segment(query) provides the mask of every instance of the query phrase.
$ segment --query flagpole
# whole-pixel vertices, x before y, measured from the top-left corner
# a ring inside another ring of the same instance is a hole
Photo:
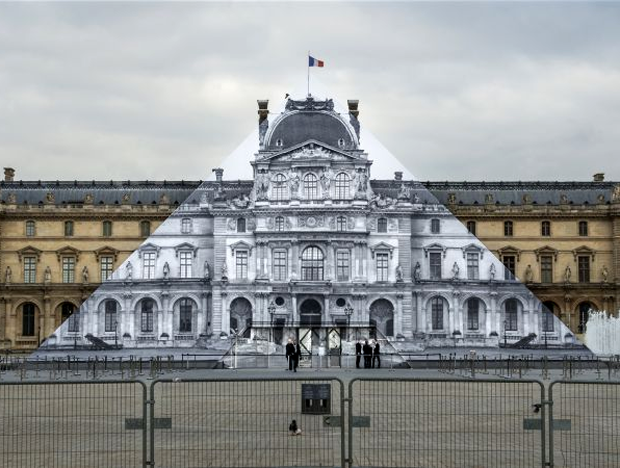
[[[309,61],[310,55],[310,51],[308,51],[307,66],[307,92],[308,98],[310,95],[309,87],[310,79],[310,72],[309,74],[310,66]]]

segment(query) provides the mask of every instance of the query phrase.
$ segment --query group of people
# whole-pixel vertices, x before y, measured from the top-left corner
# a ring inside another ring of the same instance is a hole
[[[378,341],[372,340],[370,342],[367,340],[361,340],[356,342],[355,346],[356,362],[356,368],[360,368],[360,364],[362,356],[364,357],[364,368],[381,368],[380,349],[380,345]]]
[[[298,369],[299,362],[301,355],[301,349],[299,344],[294,340],[289,338],[285,348],[287,361],[288,361],[288,370],[290,371],[297,372],[297,367]]]

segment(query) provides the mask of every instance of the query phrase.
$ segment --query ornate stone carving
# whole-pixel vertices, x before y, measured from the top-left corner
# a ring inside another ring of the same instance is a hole
[[[533,270],[530,264],[528,264],[526,269],[525,272],[525,282],[527,283],[531,283],[533,280]]]
[[[170,267],[168,262],[165,262],[163,268],[163,277],[164,279],[168,279],[170,274]]]
[[[488,192],[485,196],[485,203],[488,204],[492,204],[494,202],[494,198],[493,194],[489,193]]]
[[[250,205],[250,201],[249,196],[248,198],[246,194],[241,194],[241,195],[232,199],[231,204],[233,207],[242,209],[246,208]]]
[[[365,169],[358,169],[356,175],[356,190],[355,199],[366,199],[368,179]]]
[[[298,100],[288,99],[285,106],[285,110],[290,111],[296,110],[300,110],[311,111],[309,110],[318,111],[324,110],[327,111],[334,111],[334,104],[332,99],[328,99],[324,101],[315,101],[313,97],[309,96],[304,100]]]
[[[385,196],[382,194],[375,194],[370,200],[369,205],[370,207],[385,208],[386,208],[394,204],[394,200],[391,197]]]
[[[227,227],[229,231],[235,231],[236,229],[236,218],[229,218],[227,223]]]
[[[84,199],[84,203],[87,204],[92,204],[94,200],[93,194],[89,193],[85,195]]]
[[[89,272],[87,266],[84,266],[82,271],[82,275],[83,283],[87,284],[88,282],[89,284]]]
[[[419,260],[415,265],[413,270],[413,274],[412,275],[415,282],[419,282],[421,278],[421,266]]]
[[[51,282],[51,270],[49,266],[47,266],[44,272],[44,283],[46,284],[50,284]]]
[[[54,193],[50,192],[48,192],[45,197],[45,200],[46,204],[54,204],[55,200],[55,196]]]
[[[203,271],[204,278],[206,281],[210,281],[211,279],[211,272],[210,265],[208,261],[206,261],[204,262]]]
[[[166,193],[162,193],[159,199],[159,204],[163,205],[167,205],[170,204],[170,200],[168,195]]]
[[[460,269],[457,263],[458,262],[454,262],[452,269],[452,279],[457,280],[455,279],[459,279],[460,271]]]
[[[376,218],[368,218],[366,222],[366,226],[368,231],[375,231],[377,227],[377,222]]]
[[[289,184],[290,198],[294,200],[298,199],[299,197],[300,178],[299,174],[295,171],[291,170],[289,174]]]
[[[493,280],[495,279],[496,271],[496,269],[495,264],[492,263],[490,267],[490,279]]]
[[[564,279],[566,283],[569,283],[572,275],[572,272],[569,264],[567,266],[564,273]]]
[[[456,204],[457,200],[456,198],[456,194],[454,193],[449,193],[448,196],[448,204]]]
[[[402,282],[403,280],[403,270],[401,264],[398,264],[396,268],[396,281],[398,282]]]
[[[619,185],[615,185],[612,194],[612,202],[616,203],[620,203],[620,183]]]
[[[10,266],[7,266],[6,270],[5,271],[5,284],[7,285],[11,284],[12,278],[12,272]]]
[[[601,275],[602,281],[603,283],[607,283],[609,274],[609,272],[606,266],[604,264],[601,270]]]
[[[398,194],[397,197],[398,200],[409,200],[411,191],[410,187],[402,183]]]
[[[122,197],[121,200],[122,204],[128,204],[130,202],[131,196],[129,193],[125,193]]]
[[[128,261],[125,267],[125,277],[127,280],[131,280],[132,279],[133,271],[133,267],[131,261]]]
[[[254,219],[248,219],[247,222],[247,229],[251,232],[255,231],[256,229],[256,223]]]
[[[269,122],[267,118],[266,118],[260,122],[259,127],[259,144],[262,146],[264,143],[264,139],[267,132],[269,126]]]
[[[263,168],[257,175],[255,183],[256,197],[257,200],[266,200],[268,196],[269,187],[270,185],[270,181],[269,176]]]

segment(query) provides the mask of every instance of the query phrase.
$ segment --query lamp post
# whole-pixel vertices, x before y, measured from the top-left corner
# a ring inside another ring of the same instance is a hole
[[[507,320],[505,320],[503,321],[504,329],[504,346],[506,349],[507,343]]]
[[[354,310],[352,306],[349,304],[344,308],[344,312],[347,318],[347,341],[349,341],[350,329],[349,331],[350,324],[350,320]]]
[[[115,337],[115,349],[118,349],[118,322],[116,319],[114,323]]]

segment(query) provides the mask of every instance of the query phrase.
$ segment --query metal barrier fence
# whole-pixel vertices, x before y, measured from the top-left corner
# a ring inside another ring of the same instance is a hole
[[[285,380],[279,379],[247,380],[240,379],[219,380],[155,381],[151,388],[151,399],[154,403],[151,438],[151,458],[158,466],[186,468],[202,466],[231,467],[342,467],[344,463],[344,427],[341,423],[344,413],[344,386],[339,379],[322,379]],[[291,436],[288,429],[294,419],[302,432],[301,436]]]
[[[620,466],[620,383],[554,381],[546,392],[541,381],[390,378],[355,378],[349,384],[346,396],[343,381],[333,378],[299,378],[283,379],[246,379],[154,380],[147,391],[145,383],[124,381],[0,383],[0,468],[144,467],[189,468],[211,466],[231,468],[262,467],[293,467],[522,468],[528,467],[609,468]],[[298,437],[289,435],[288,426],[294,418],[303,434]]]
[[[536,414],[532,410],[544,400],[544,388],[539,381],[455,381],[402,379],[398,380],[355,379],[350,383],[349,450],[352,467],[419,467],[430,468],[495,467],[512,468],[544,466],[544,436],[542,432],[524,430],[524,418],[537,418],[544,425],[544,408]]]
[[[140,382],[122,382],[108,381],[104,383],[67,383],[49,382],[27,383],[3,383],[0,387],[0,466],[8,468],[73,468],[146,467],[146,386]]]

